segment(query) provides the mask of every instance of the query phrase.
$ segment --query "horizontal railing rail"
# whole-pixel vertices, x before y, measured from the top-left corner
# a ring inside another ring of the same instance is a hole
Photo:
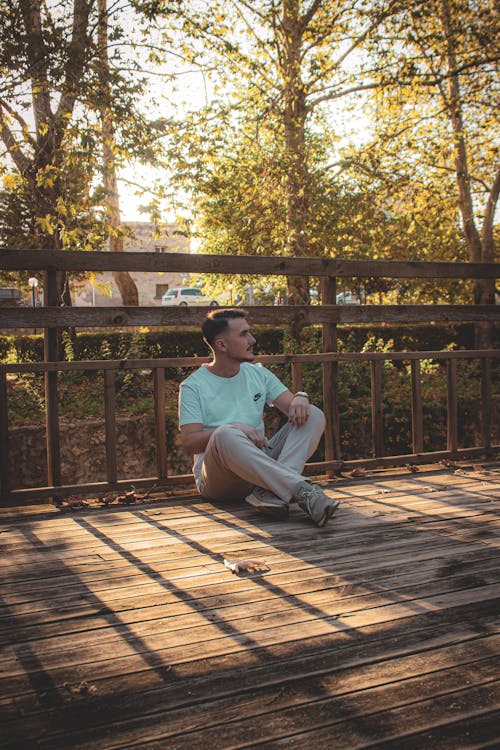
[[[0,248],[0,267],[6,270],[53,271],[110,271],[179,272],[196,273],[303,276],[333,277],[414,278],[484,279],[500,277],[500,263],[434,262],[383,260],[356,260],[318,257],[277,257],[178,253],[69,251]]]
[[[269,325],[297,325],[304,326],[324,324],[357,324],[386,322],[395,324],[435,322],[445,323],[482,322],[500,322],[500,305],[385,305],[367,304],[363,305],[323,305],[303,306],[283,305],[278,308],[271,306],[245,306],[254,324]],[[197,326],[202,322],[210,308],[201,307],[175,307],[88,307],[0,308],[0,328],[39,328],[94,327],[99,328],[153,326]]]

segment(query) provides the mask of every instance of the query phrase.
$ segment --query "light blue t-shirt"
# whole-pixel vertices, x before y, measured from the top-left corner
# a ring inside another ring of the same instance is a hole
[[[264,431],[263,412],[265,404],[272,404],[277,397],[287,389],[273,373],[260,364],[241,363],[239,372],[231,378],[221,377],[214,374],[206,367],[202,366],[186,378],[180,386],[179,407],[179,426],[194,423],[201,423],[204,429],[210,429],[233,422],[238,422],[250,425]]]

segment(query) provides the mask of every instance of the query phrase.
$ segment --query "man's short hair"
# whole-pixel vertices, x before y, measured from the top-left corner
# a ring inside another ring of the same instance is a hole
[[[246,318],[246,313],[243,309],[230,308],[228,309],[222,309],[212,310],[208,315],[202,326],[202,331],[204,339],[209,346],[213,348],[216,337],[222,333],[228,326],[230,320],[240,318]]]

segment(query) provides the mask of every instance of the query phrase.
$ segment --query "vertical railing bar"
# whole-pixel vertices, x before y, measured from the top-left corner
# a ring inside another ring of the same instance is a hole
[[[412,439],[413,453],[418,454],[423,452],[423,412],[421,390],[421,375],[420,360],[410,360],[411,374],[412,404]]]
[[[47,470],[47,480],[48,486],[57,486],[61,484],[61,473],[58,394],[58,371],[48,371],[44,373],[45,391],[46,444]],[[57,272],[52,269],[45,272],[44,306],[58,306]],[[58,361],[58,337],[56,328],[44,328],[44,362]]]
[[[382,397],[382,362],[379,360],[370,360],[371,374],[371,400],[372,422],[372,439],[373,453],[375,457],[382,457],[384,453],[383,418]]]
[[[1,372],[0,375],[0,501],[8,498],[9,488],[9,433],[8,410],[7,377],[7,372]]]
[[[168,457],[167,452],[165,415],[165,369],[161,367],[154,368],[154,404],[155,426],[157,475],[159,479],[166,479],[168,475],[167,461]]]
[[[325,461],[341,459],[340,428],[338,397],[338,362],[323,362],[322,367],[323,393],[323,407],[326,421],[325,432]],[[323,352],[336,352],[338,347],[337,334],[337,324],[323,323],[322,330],[322,344]],[[322,279],[321,296],[321,304],[336,304],[336,292],[337,286],[335,277],[326,277]]]
[[[106,459],[106,475],[108,483],[113,484],[117,483],[117,441],[116,418],[116,393],[115,382],[116,370],[104,370],[104,398],[105,420],[105,437]]]
[[[458,409],[457,386],[457,359],[448,359],[447,362],[447,450],[454,453],[458,447]]]
[[[491,417],[492,405],[491,360],[488,358],[481,358],[481,423],[482,445],[487,451],[491,448]]]
[[[302,363],[298,362],[292,362],[291,366],[292,384],[292,392],[296,393],[295,392],[303,390],[303,376]]]

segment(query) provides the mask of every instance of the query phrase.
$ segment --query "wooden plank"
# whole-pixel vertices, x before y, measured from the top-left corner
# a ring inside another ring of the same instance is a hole
[[[113,690],[113,681],[103,680],[95,674],[100,701],[105,700],[107,715],[109,721],[109,699],[113,700],[113,713],[130,718],[141,709],[146,713],[157,707],[176,709],[189,705],[193,699],[202,710],[201,701],[209,703],[233,697],[245,703],[245,694],[257,689],[264,700],[266,695],[271,699],[269,704],[274,705],[276,699],[284,706],[283,700],[287,694],[294,705],[300,704],[301,698],[296,694],[297,680],[303,681],[304,690],[311,689],[311,697],[320,686],[322,678],[328,680],[335,693],[349,693],[352,677],[357,674],[358,683],[366,686],[385,683],[389,675],[380,657],[393,660],[389,669],[400,678],[410,667],[418,675],[417,661],[411,666],[416,657],[422,661],[422,643],[429,647],[444,646],[436,655],[446,664],[446,649],[451,643],[456,650],[461,642],[469,651],[461,663],[474,659],[473,643],[466,643],[475,633],[470,627],[457,630],[456,615],[445,630],[445,621],[434,620],[434,633],[425,623],[427,616],[417,616],[394,632],[391,637],[384,637],[382,632],[374,631],[370,639],[369,630],[363,633],[363,640],[372,644],[367,650],[358,634],[353,633],[351,641],[342,647],[332,648],[325,642],[323,652],[302,653],[300,657],[289,654],[285,660],[279,660],[279,652],[272,658],[270,653],[266,664],[250,664],[244,674],[235,674],[228,663],[217,671],[216,664],[207,669],[207,661],[200,660],[199,664],[206,664],[202,671],[195,666],[188,672],[183,672],[181,677],[190,679],[189,692],[179,690],[177,682],[182,673],[171,671],[170,679],[165,675],[165,685],[149,683],[150,693],[146,693],[148,675],[144,672],[136,674],[127,691],[122,678]],[[434,673],[439,666],[437,660],[420,668],[423,673]],[[15,701],[29,711],[29,696],[23,701]],[[336,689],[333,683],[335,673],[340,681]],[[81,715],[80,727],[85,725],[85,717]],[[224,721],[224,712],[219,713],[220,720]],[[290,690],[283,689],[289,682]],[[381,670],[376,677],[377,665]],[[273,691],[282,693],[280,698]],[[35,705],[35,714],[40,705]],[[334,672],[340,666],[342,671]],[[177,719],[174,713],[171,720]]]
[[[365,353],[351,352],[329,352],[313,354],[261,355],[256,357],[256,361],[266,365],[273,364],[354,361],[410,361],[422,359],[433,359],[437,361],[443,361],[453,359],[500,359],[500,350],[457,350],[448,352],[438,351],[394,352],[369,352]],[[173,357],[164,358],[137,360],[84,360],[68,362],[63,361],[9,364],[0,364],[0,372],[18,373],[31,372],[88,370],[93,371],[111,369],[145,369],[191,367],[211,361],[210,357]]]
[[[184,588],[183,600],[222,596],[231,592],[258,591],[251,579],[231,583],[222,565],[222,555],[217,562],[207,553],[191,557],[184,551],[186,562],[179,564],[179,553],[157,559],[143,557],[132,567],[129,555],[128,566],[123,566],[123,560],[102,558],[107,561],[109,570],[116,578],[107,586],[103,566],[92,572],[80,573],[81,578],[70,578],[69,573],[74,567],[70,561],[60,561],[61,573],[58,577],[53,569],[51,577],[54,585],[40,586],[40,593],[32,591],[29,586],[15,594],[6,592],[6,601],[17,616],[28,614],[40,621],[51,615],[52,607],[56,605],[60,617],[73,615],[75,607],[81,609],[78,595],[73,600],[65,597],[76,586],[85,591],[84,583],[95,586],[97,591],[104,591],[109,601],[123,600],[120,610],[140,607],[143,603],[139,597],[148,592],[155,600],[148,605],[175,601],[176,594],[161,593],[164,586],[156,584],[162,576],[167,577],[173,585],[172,592],[178,584]],[[319,568],[330,567],[327,553],[315,555],[311,552],[306,554],[302,565],[263,548],[257,547],[246,552],[266,562],[270,567],[263,583],[281,587],[283,595],[311,590],[326,583],[335,588],[338,580]],[[460,535],[447,535],[438,529],[432,541],[430,535],[426,535],[427,546],[411,544],[408,537],[405,542],[413,555],[427,569],[431,555],[451,556],[463,550],[465,557],[474,551],[477,557],[484,561],[492,554],[498,554],[498,532],[496,545],[491,544],[491,537],[480,534],[469,539]],[[365,583],[372,580],[393,575],[395,566],[401,565],[403,577],[407,560],[399,554],[400,540],[378,550],[361,562],[357,571],[353,557],[335,558],[337,576],[348,576],[350,581]],[[451,573],[442,561],[438,570],[441,578]],[[240,548],[229,558],[237,559],[246,553]],[[462,572],[462,567],[457,563],[452,570]],[[361,544],[354,552],[359,555],[363,548]],[[40,565],[41,574],[45,574],[45,567]],[[51,602],[45,601],[45,596],[51,598]],[[74,572],[82,569],[81,563]],[[59,582],[62,591],[56,590]],[[266,598],[261,591],[258,596]],[[151,568],[158,572],[152,575]],[[98,556],[90,554],[91,559]]]
[[[44,373],[45,387],[46,458],[47,462],[47,484],[54,486],[61,485],[60,433],[59,429],[58,376],[57,371],[47,371]],[[58,360],[58,337],[57,328],[52,326],[49,321],[44,324],[44,358],[46,362]],[[44,294],[44,305],[53,306],[57,304],[58,296],[56,270],[50,270],[45,273]],[[32,312],[37,312],[37,309],[30,308]]]
[[[103,578],[95,580],[95,592],[102,592],[107,604],[121,611],[142,607],[148,595],[147,606],[176,602],[181,589],[183,602],[222,596],[235,595],[235,590],[259,592],[257,599],[266,598],[260,588],[273,585],[271,591],[279,591],[282,596],[315,590],[317,583],[327,583],[329,588],[343,587],[346,595],[353,589],[346,584],[345,576],[351,581],[360,581],[363,585],[376,578],[392,575],[396,566],[405,567],[409,554],[426,566],[433,555],[442,560],[444,556],[452,557],[461,553],[466,555],[475,550],[479,557],[484,550],[481,538],[469,541],[428,534],[418,546],[407,537],[401,537],[363,557],[363,561],[356,563],[365,548],[375,546],[367,542],[354,546],[352,555],[336,555],[333,563],[325,552],[321,555],[308,554],[303,565],[276,558],[262,550],[254,556],[269,563],[271,568],[264,581],[255,583],[253,579],[232,581],[222,566],[222,555],[215,564],[213,558],[202,555],[185,569],[179,569],[179,564],[149,564],[163,572],[152,576],[147,561],[141,558],[142,566],[141,572],[129,578],[125,575],[117,578],[116,583],[107,586]],[[24,596],[6,595],[10,610],[20,624],[23,616],[28,615],[26,624],[46,621],[56,606],[59,619],[75,617],[84,611],[87,615],[102,611],[104,601],[101,596],[96,603],[81,601],[81,587],[73,597],[69,597],[67,592],[53,592],[47,600],[27,592]],[[450,571],[445,563],[440,563],[438,578],[450,576]],[[333,578],[316,567],[331,569],[334,563],[336,575],[344,578]],[[109,569],[116,575],[116,564],[108,560]],[[399,554],[403,543],[409,551],[405,555]],[[132,554],[125,557],[129,564],[137,557]],[[486,549],[497,554],[498,544],[496,548],[490,545]],[[162,584],[162,577],[168,577],[169,585]],[[457,564],[451,569],[464,572]],[[345,539],[339,539],[339,544],[345,543]]]
[[[339,630],[318,634],[313,638],[307,633],[301,634],[300,629],[295,629],[295,640],[279,642],[267,649],[265,663],[269,666],[271,659],[283,659],[290,663],[289,667],[283,664],[283,676],[288,672],[293,672],[294,662],[307,671],[331,667],[336,662],[346,662],[346,652],[351,660],[354,648],[354,660],[361,662],[377,661],[377,649],[369,646],[370,642],[381,640],[378,656],[389,649],[394,654],[417,648],[419,641],[429,641],[429,630],[435,632],[430,635],[434,645],[467,640],[469,634],[483,635],[494,628],[497,601],[477,603],[469,616],[464,605],[432,613],[415,611],[412,615],[393,623],[377,623],[352,630]],[[217,675],[212,671],[219,664],[222,669],[232,669],[238,665],[256,668],[263,661],[242,649],[234,652],[228,660],[223,650],[211,656],[189,648],[182,653],[177,651],[174,675],[196,676],[209,675],[217,682]],[[140,659],[112,660],[102,665],[105,669],[92,678],[108,682],[125,675],[140,679],[144,677],[143,684],[147,682],[144,665]],[[58,676],[54,671],[54,678],[76,680],[89,676],[84,665],[73,674],[62,667]],[[10,682],[13,695],[29,694],[31,688],[17,678],[12,678]],[[414,635],[424,630],[421,635]]]
[[[85,633],[112,630],[116,634],[127,629],[130,624],[151,622],[193,612],[188,600],[165,597],[146,601],[139,593],[126,609],[122,608],[116,623],[101,613],[88,614],[83,629],[81,619],[78,615],[54,619],[49,609],[45,618],[39,609],[35,618],[16,616],[16,630],[5,629],[2,623],[0,638],[1,646],[40,639],[59,638],[78,633],[82,638]],[[412,566],[408,561],[392,567],[376,567],[372,570],[361,571],[358,576],[351,576],[348,591],[351,596],[369,596],[371,592],[385,592],[394,596],[396,591],[415,585],[422,585],[426,580],[433,581],[438,579],[469,575],[469,579],[484,570],[490,572],[498,563],[498,552],[489,549],[481,554],[478,550],[464,554],[460,565],[446,567],[441,560],[431,557],[419,560],[419,572],[412,577]],[[230,597],[228,604],[236,612],[236,606],[250,608],[256,601],[259,607],[266,601],[276,597],[271,588],[248,586],[235,589],[227,585],[225,590],[199,596],[196,600],[196,609],[198,613],[206,612],[211,616],[217,608],[225,614],[223,598]],[[296,580],[286,582],[284,597],[292,601],[292,597],[301,597],[305,594],[316,599],[330,587],[338,598],[341,587],[347,595],[346,583],[334,582],[327,573],[313,577],[296,576]],[[140,574],[111,569],[116,585],[126,586],[127,582],[134,583]],[[104,570],[100,578],[85,576],[85,586],[91,586],[94,593],[105,589],[106,578]],[[66,582],[62,576],[60,585],[67,595],[80,594],[83,587],[75,588],[75,582]],[[57,584],[56,580],[53,586],[39,589],[47,599],[53,597]],[[165,576],[169,569],[163,569]],[[37,601],[34,595],[31,601]]]
[[[117,712],[121,720],[114,739],[114,743],[131,744],[163,741],[176,748],[182,735],[186,735],[181,746],[189,747],[188,742],[192,738],[194,747],[202,747],[203,735],[209,747],[220,747],[221,740],[226,748],[236,746],[246,738],[253,743],[285,735],[287,731],[314,729],[345,721],[348,712],[325,710],[325,702],[331,710],[337,702],[357,701],[353,694],[358,693],[364,713],[371,713],[378,697],[382,709],[395,709],[412,704],[412,697],[419,702],[450,692],[461,693],[467,674],[471,692],[478,686],[495,685],[494,662],[477,658],[487,646],[466,644],[463,662],[458,665],[452,663],[457,656],[458,648],[450,647],[436,650],[431,661],[418,654],[395,659],[386,665],[368,666],[311,676],[301,676],[276,686],[263,686],[246,695],[239,689],[235,695],[205,700],[204,705],[198,707],[196,718],[188,716],[193,707],[188,706],[162,711],[159,704],[152,705],[149,724],[146,716],[136,719],[137,707],[130,706],[128,716],[122,711]],[[91,733],[91,741],[83,719],[70,721],[70,711],[67,711],[67,724],[44,738],[44,746],[61,747],[61,742],[70,741],[72,747],[97,747],[102,730]],[[33,733],[40,735],[40,722],[35,718],[30,728]],[[227,739],[223,738],[225,730],[228,734]]]
[[[254,325],[294,325],[299,319],[301,326],[319,325],[324,323],[337,324],[359,324],[384,323],[403,324],[433,322],[495,322],[500,320],[500,310],[498,305],[365,305],[278,306],[267,306],[245,307]],[[0,308],[0,328],[31,328],[38,326],[57,328],[80,327],[102,327],[107,328],[120,327],[159,326],[165,328],[179,326],[200,326],[211,308],[199,306],[182,308],[176,307],[88,307]]]
[[[323,387],[323,405],[326,421],[324,437],[325,443],[325,461],[341,459],[340,430],[338,395],[338,364],[334,361],[323,363],[322,371]],[[338,347],[336,324],[324,323],[322,327],[322,344],[323,352],[336,352]],[[321,296],[323,304],[336,305],[336,293],[337,289],[336,278],[327,277],[322,280]]]
[[[210,674],[204,669],[204,674],[199,674],[183,672],[173,673],[169,684],[162,686],[148,684],[155,691],[146,693],[144,689],[148,687],[147,676],[144,672],[136,675],[133,683],[129,681],[130,689],[125,689],[124,681],[117,681],[113,713],[121,706],[130,712],[137,713],[138,703],[142,703],[145,712],[163,704],[163,712],[167,705],[170,709],[189,705],[190,701],[189,694],[193,695],[192,701],[196,701],[197,705],[233,695],[245,704],[245,693],[249,694],[251,690],[262,688],[268,696],[274,685],[277,690],[282,689],[281,701],[286,693],[291,696],[295,694],[293,681],[289,690],[283,689],[290,680],[286,662],[274,660],[274,664],[269,657],[266,670],[262,665],[250,664],[244,674],[240,673],[236,675],[221,663],[222,673],[218,672],[214,663]],[[292,661],[297,677],[316,678],[318,688],[323,673],[328,679],[328,670],[344,664],[354,672],[357,667],[367,665],[375,656],[388,658],[392,654],[394,658],[409,651],[417,646],[418,633],[406,628],[404,632],[399,630],[399,646],[390,642],[371,639],[371,650],[365,648],[363,653],[358,642],[352,642],[337,653],[333,649],[323,651],[324,661],[320,662],[319,655],[310,656],[303,654],[301,660]],[[446,643],[443,639],[444,632],[435,637],[424,631],[420,636],[420,644],[427,642],[431,648],[433,644]],[[102,682],[98,681],[99,693],[106,701],[107,707],[112,699],[112,683],[107,691]],[[185,679],[189,678],[189,693],[179,690],[177,681],[181,676]],[[457,637],[456,626],[451,628],[453,634],[448,642]],[[341,681],[349,673],[341,671],[338,676]],[[362,633],[366,640],[370,642],[369,632]],[[292,697],[293,703],[298,703],[300,699],[296,700]],[[137,702],[131,702],[134,694]],[[364,674],[370,668],[365,666]],[[414,619],[422,621],[421,616]],[[141,700],[144,695],[145,703]],[[352,639],[356,641],[356,634]]]
[[[165,370],[162,368],[155,368],[153,372],[154,384],[154,404],[155,426],[155,438],[157,473],[159,480],[166,480],[168,475],[167,468],[167,438],[165,418]]]
[[[382,371],[381,362],[377,360],[370,361],[371,375],[371,405],[372,427],[372,448],[374,457],[380,457],[384,455],[384,439],[383,416],[382,387]]]
[[[292,392],[296,393],[295,392],[303,390],[303,381],[302,362],[292,362],[291,368],[292,380]]]
[[[491,359],[483,357],[480,361],[481,363],[481,426],[482,444],[488,451],[491,447],[491,440],[492,430],[491,431],[492,398]]]
[[[431,582],[424,581],[414,584],[410,580],[401,585],[396,580],[392,587],[390,581],[380,588],[373,584],[373,591],[367,592],[361,584],[345,595],[341,587],[311,591],[306,590],[299,595],[278,595],[249,602],[245,600],[226,606],[220,604],[206,610],[181,602],[172,603],[155,617],[136,620],[133,629],[135,637],[146,640],[149,649],[162,648],[168,639],[169,644],[189,642],[193,627],[203,633],[204,642],[220,637],[221,632],[228,634],[230,627],[235,632],[253,632],[254,624],[265,624],[267,630],[289,623],[302,623],[306,628],[308,623],[322,619],[351,617],[367,609],[383,607],[396,600],[409,606],[427,597],[456,592],[458,597],[461,591],[466,591],[467,577],[462,575],[436,579]],[[107,626],[94,629],[88,628],[83,632],[53,633],[49,640],[44,632],[30,639],[31,647],[47,667],[73,657],[77,652],[79,662],[99,660],[107,644],[114,643],[113,658],[127,655],[130,651],[126,636],[130,630],[130,620],[126,623],[119,618],[113,624],[108,617]],[[479,586],[489,581],[498,584],[499,576],[493,564],[489,570],[475,572],[474,585]],[[0,661],[4,675],[10,674],[8,663],[14,661],[17,647],[5,646]]]
[[[196,720],[189,716],[192,706],[166,711],[158,706],[151,716],[135,717],[136,710],[131,707],[132,717],[124,716],[115,730],[114,743],[147,746],[148,741],[174,742],[174,747],[187,747],[190,739],[195,747],[202,747],[205,740],[212,747],[219,747],[222,740],[224,747],[237,747],[246,740],[253,743],[296,732],[299,728],[303,731],[316,731],[321,727],[344,722],[358,705],[360,714],[398,709],[429,701],[452,692],[455,698],[466,692],[479,697],[477,686],[492,687],[495,697],[499,694],[494,669],[498,662],[484,658],[486,646],[466,644],[463,662],[457,665],[458,648],[436,649],[431,659],[420,654],[398,659],[378,668],[371,666],[308,677],[300,675],[281,686],[262,687],[246,695],[240,690],[233,696],[205,701],[198,709]],[[73,722],[46,739],[45,746],[56,741],[72,741],[72,747],[98,747],[101,731],[90,733],[81,719],[79,732]],[[335,710],[337,701],[345,704],[352,700],[352,712]],[[477,703],[471,713],[480,713],[482,707],[491,704],[484,700]],[[425,715],[425,710],[418,717],[421,723]],[[483,659],[476,658],[482,653]]]
[[[192,549],[188,543],[179,544],[172,538],[169,544],[163,544],[159,537],[147,537],[152,544],[137,548],[137,543],[144,539],[124,532],[123,537],[113,534],[112,543],[106,551],[96,545],[73,544],[73,550],[62,555],[47,542],[42,549],[52,552],[50,564],[37,560],[37,568],[46,580],[42,586],[33,571],[33,561],[39,557],[39,549],[23,554],[20,559],[1,569],[5,584],[6,603],[40,600],[43,609],[45,592],[55,589],[56,596],[64,597],[58,588],[86,582],[105,588],[105,570],[112,572],[116,579],[112,588],[120,587],[124,579],[128,585],[137,579],[141,585],[157,578],[160,574],[182,579],[192,587],[193,581],[187,581],[189,573],[194,580],[197,574],[202,576],[204,586],[225,585],[229,579],[221,563],[224,552],[229,558],[252,556],[267,562],[271,569],[266,573],[266,579],[286,584],[307,578],[326,576],[325,571],[316,571],[316,566],[322,567],[330,557],[322,546],[317,551],[310,539],[298,559],[293,555],[294,543],[291,539],[280,544],[279,550],[248,534],[245,541],[229,537],[219,546],[214,546],[207,537],[205,550],[193,539]],[[339,544],[352,546],[354,553],[334,555],[337,575],[353,574],[353,561],[370,542],[374,548],[373,553],[360,563],[354,580],[366,580],[372,576],[371,565],[380,573],[379,568],[391,570],[393,564],[405,565],[404,557],[398,556],[401,538],[406,538],[406,544],[425,566],[430,557],[441,547],[442,554],[453,554],[462,548],[464,556],[474,549],[483,560],[483,552],[498,549],[498,525],[493,514],[444,515],[428,520],[418,513],[412,517],[414,531],[419,533],[412,540],[400,530],[388,532],[387,543],[382,550],[372,542],[390,523],[407,524],[403,512],[399,514],[384,514],[380,523],[380,515],[366,516],[364,527],[357,524],[349,535],[339,523],[335,536]],[[121,545],[124,550],[134,545],[134,554],[113,554],[113,549]],[[346,518],[350,529],[354,521]],[[20,572],[16,584],[16,567]],[[9,593],[11,586],[15,594]]]
[[[117,444],[116,421],[116,399],[115,382],[116,372],[113,370],[105,370],[103,374],[104,378],[104,391],[105,425],[106,469],[107,481],[111,487],[116,485],[118,476],[117,471]]]
[[[424,747],[430,750],[456,750],[460,747],[479,748],[494,750],[498,744],[498,727],[500,723],[500,711],[496,708],[491,711],[485,711],[464,719],[438,724],[437,727],[426,728],[402,735],[398,735],[390,739],[384,739],[383,743],[374,744],[372,749],[385,750],[400,750],[403,744],[406,750],[420,750]]]
[[[468,278],[500,278],[500,263],[469,263],[367,260],[353,260],[334,258],[295,257],[291,258],[280,256],[217,255],[178,253],[102,252],[62,251],[31,249],[17,250],[2,248],[0,252],[0,268],[7,270],[34,270],[47,269],[63,271],[115,271],[119,270],[161,272],[184,272],[265,275],[282,275],[379,278],[385,277],[400,278]]]
[[[458,405],[457,382],[457,365],[456,360],[449,360],[447,363],[447,449],[454,455],[458,447]]]
[[[263,649],[271,652],[277,647],[284,648],[283,653],[291,654],[300,647],[307,649],[307,641],[320,637],[341,638],[341,633],[352,638],[353,632],[371,625],[385,623],[389,632],[396,622],[414,617],[416,613],[430,612],[437,613],[457,607],[468,605],[470,609],[494,599],[498,610],[498,583],[469,589],[421,597],[401,603],[386,602],[381,605],[359,607],[334,615],[313,616],[314,607],[302,606],[269,616],[251,613],[244,622],[223,619],[211,624],[209,614],[202,625],[194,623],[189,627],[166,630],[157,636],[136,634],[136,627],[127,630],[127,637],[112,634],[112,647],[105,650],[98,644],[92,645],[93,632],[85,645],[79,644],[73,648],[50,650],[39,654],[35,643],[32,647],[32,653],[37,655],[29,670],[32,677],[50,672],[58,676],[58,680],[74,679],[73,674],[94,670],[96,663],[103,678],[126,672],[142,671],[148,654],[153,653],[158,663],[173,665],[199,660],[202,655],[199,644],[203,644],[203,657],[208,658],[252,652],[259,661]],[[5,694],[26,692],[22,687],[27,667],[16,659],[2,662],[2,678]],[[107,615],[118,625],[119,621],[111,612]],[[23,651],[22,647],[16,650],[16,656]],[[155,624],[161,626],[161,620]]]
[[[421,391],[420,368],[420,360],[411,360],[411,377],[412,399],[412,448],[414,454],[423,453],[424,448],[423,445],[423,412]]]
[[[0,503],[8,495],[9,489],[9,431],[8,402],[7,377],[5,372],[0,372]]]
[[[425,695],[425,681],[416,681],[421,684],[413,692],[413,700],[409,697],[397,704],[397,691],[407,686],[400,684],[360,696],[343,713],[347,718],[340,722],[326,719],[324,715],[335,716],[339,709],[335,703],[323,705],[323,728],[318,720],[318,728],[312,728],[306,733],[298,733],[296,728],[300,720],[300,716],[291,716],[287,734],[282,729],[282,736],[273,740],[267,747],[280,748],[300,747],[307,750],[320,746],[328,746],[328,740],[335,736],[335,750],[349,750],[354,747],[363,748],[372,737],[381,743],[373,746],[386,748],[386,742],[393,740],[390,747],[406,747],[405,733],[426,733],[430,738],[429,747],[439,750],[444,750],[441,733],[446,733],[448,725],[473,726],[476,719],[484,719],[487,723],[482,736],[494,740],[498,727],[497,718],[499,714],[497,708],[500,695],[499,683],[487,682],[483,685],[460,689],[454,685],[449,694],[441,694],[438,687],[443,677],[437,677],[434,689],[436,697]],[[468,743],[467,739],[458,733],[458,745],[451,744],[451,748],[472,748],[477,746]],[[198,737],[191,737],[193,750],[203,746]],[[175,741],[176,750],[189,746],[185,742]],[[142,747],[148,750],[155,745],[143,743]],[[391,694],[395,703],[391,705],[386,702]],[[243,743],[239,745],[233,743],[225,747],[244,747]],[[417,693],[421,692],[423,700],[416,699]],[[224,736],[229,740],[227,731]],[[410,683],[408,687],[415,687]]]

